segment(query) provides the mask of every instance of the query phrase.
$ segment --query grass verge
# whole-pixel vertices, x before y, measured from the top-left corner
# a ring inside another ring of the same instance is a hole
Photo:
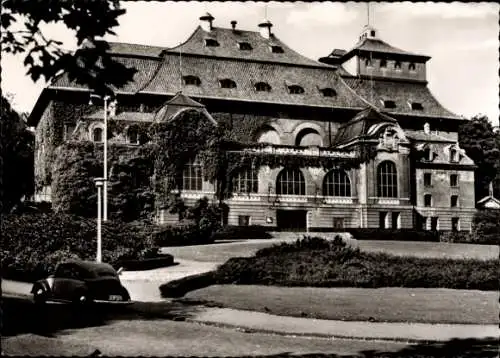
[[[188,293],[181,302],[203,303],[213,306],[262,312],[276,315],[335,320],[356,321],[393,322],[477,324],[497,324],[498,312],[497,302],[498,294],[494,292],[463,290],[433,289],[382,288],[378,289],[291,287],[281,287],[246,285],[215,285]]]

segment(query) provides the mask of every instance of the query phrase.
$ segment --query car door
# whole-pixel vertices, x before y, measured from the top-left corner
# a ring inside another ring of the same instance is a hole
[[[78,269],[75,265],[71,263],[65,264],[64,263],[59,265],[55,272],[54,277],[53,298],[56,300],[72,301],[76,294],[78,289],[81,289],[83,283],[81,281],[79,277],[79,273]]]

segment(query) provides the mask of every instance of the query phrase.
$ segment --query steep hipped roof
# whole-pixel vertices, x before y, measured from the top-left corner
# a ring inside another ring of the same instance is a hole
[[[268,39],[261,36],[259,32],[249,31],[244,30],[220,28],[215,27],[209,32],[204,31],[199,25],[188,40],[182,44],[169,50],[169,52],[194,54],[206,56],[211,56],[258,61],[263,61],[277,63],[284,63],[296,65],[326,67],[330,67],[326,65],[308,58],[296,52],[290,48],[275,36],[273,35]],[[205,39],[212,39],[217,40],[219,46],[205,46]],[[242,41],[251,44],[252,50],[241,50],[239,46]],[[275,53],[271,51],[271,46],[278,46],[282,48],[283,53]]]
[[[376,107],[386,112],[393,114],[410,114],[416,116],[438,117],[459,119],[462,118],[444,108],[434,97],[425,83],[397,81],[393,81],[378,79],[373,80],[355,77],[348,77],[343,80],[352,90]],[[396,106],[395,108],[385,108],[383,101],[387,100],[394,101]],[[421,103],[422,109],[418,110],[412,109],[411,102]]]
[[[428,56],[414,53],[403,50],[390,45],[384,41],[380,39],[376,38],[365,38],[360,41],[350,50],[343,56],[342,60],[345,61],[352,57],[358,53],[363,52],[372,52],[403,56],[409,57],[419,58],[426,61],[431,58]]]
[[[334,142],[336,146],[349,143],[355,139],[361,139],[367,135],[368,131],[373,125],[386,122],[394,124],[398,124],[397,120],[378,111],[372,107],[368,107],[359,113],[348,122],[340,127],[335,137]]]

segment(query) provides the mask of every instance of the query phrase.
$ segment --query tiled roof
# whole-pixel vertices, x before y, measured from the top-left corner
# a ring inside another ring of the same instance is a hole
[[[265,61],[277,63],[286,63],[296,65],[328,67],[326,65],[308,58],[294,51],[285,44],[274,35],[267,39],[261,36],[259,32],[221,28],[214,27],[210,32],[206,32],[199,26],[188,40],[182,44],[169,50],[169,52],[173,52],[185,54],[195,54],[199,55],[243,59],[258,61]],[[205,46],[205,38],[216,39],[219,45],[215,47]],[[240,42],[247,42],[252,46],[252,50],[240,50],[239,45]],[[273,53],[269,47],[273,45],[279,46],[283,49],[283,53]]]
[[[344,55],[345,60],[354,55],[357,50],[383,53],[410,56],[420,57],[428,59],[431,58],[428,56],[414,53],[403,50],[390,45],[384,41],[377,39],[369,38],[365,38],[359,42],[350,50]]]
[[[456,143],[456,141],[438,134],[430,132],[429,134],[424,133],[426,132],[420,131],[410,131],[412,132],[407,132],[405,133],[407,137],[415,141],[422,142],[437,142]]]
[[[361,138],[366,135],[369,128],[376,124],[384,122],[389,122],[397,124],[397,120],[378,111],[371,107],[368,107],[360,112],[348,122],[340,127],[334,139],[334,145],[338,145],[345,144],[357,138]]]
[[[167,48],[158,46],[154,46],[139,44],[124,43],[112,42],[108,42],[109,46],[109,52],[114,54],[129,55],[141,56],[154,57],[160,57],[162,53],[167,50]]]
[[[425,83],[395,81],[381,80],[376,79],[372,80],[360,78],[345,78],[344,80],[347,85],[359,95],[376,107],[390,114],[409,114],[417,116],[444,117],[460,119],[460,117],[444,108],[435,98],[430,91]],[[413,110],[410,106],[408,102],[417,102],[422,104],[423,110]],[[392,109],[384,108],[383,101],[390,100],[395,102],[396,107]]]
[[[218,98],[303,105],[360,108],[364,106],[363,102],[351,94],[349,90],[339,82],[338,76],[331,67],[323,68],[289,66],[278,63],[251,62],[229,59],[221,59],[186,55],[182,57],[182,76],[191,75],[199,77],[201,81],[200,86],[190,85],[183,85],[182,90],[184,94],[193,97],[214,97]],[[173,94],[179,91],[180,68],[178,55],[168,54],[162,66],[155,77],[142,91],[163,94]],[[290,94],[287,87],[286,83],[295,83],[304,88],[304,94]],[[257,82],[267,82],[271,87],[271,92],[259,92],[254,89]],[[236,84],[236,88],[220,88],[219,79],[232,79]],[[318,89],[332,87],[338,94],[334,97],[325,97]]]
[[[197,102],[185,95],[179,92],[178,94],[164,104],[156,113],[154,117],[154,122],[160,122],[168,120],[174,117],[179,113],[186,108],[204,109],[205,106]]]
[[[113,58],[118,62],[121,63],[130,68],[134,68],[138,71],[134,75],[133,80],[118,90],[122,92],[131,92],[133,93],[139,91],[144,86],[145,86],[155,73],[161,64],[161,59],[126,57],[117,56]],[[48,88],[55,88],[60,87],[80,89],[86,89],[86,87],[70,81],[66,73],[64,73],[51,84]]]

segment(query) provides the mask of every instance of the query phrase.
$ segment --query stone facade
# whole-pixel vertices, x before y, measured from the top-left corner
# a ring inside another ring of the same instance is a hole
[[[188,41],[172,49],[126,44],[111,44],[111,53],[125,63],[129,63],[139,70],[133,81],[120,91],[115,119],[124,123],[122,132],[113,134],[111,141],[140,145],[140,141],[127,132],[130,123],[149,123],[167,119],[169,113],[180,113],[182,101],[207,115],[214,124],[232,125],[231,139],[245,144],[268,143],[258,149],[277,156],[323,156],[350,155],[360,143],[369,143],[377,148],[376,157],[354,169],[305,167],[291,169],[261,167],[243,181],[255,184],[249,192],[236,192],[227,202],[229,209],[227,221],[229,225],[260,225],[287,230],[321,229],[330,230],[353,227],[412,228],[444,230],[469,230],[475,210],[474,183],[474,164],[458,146],[458,126],[464,120],[440,105],[427,88],[426,63],[431,57],[411,53],[395,48],[381,40],[373,28],[364,29],[358,43],[350,51],[336,50],[319,62],[308,59],[290,49],[273,34],[262,35],[258,32],[219,28],[210,25],[196,29]],[[49,195],[50,175],[47,171],[52,159],[47,147],[61,139],[50,128],[63,128],[65,140],[92,140],[98,137],[103,112],[94,106],[71,112],[78,115],[70,120],[54,113],[53,100],[61,106],[87,103],[89,93],[62,75],[43,92],[30,117],[32,124],[37,126],[35,172],[40,181],[39,194]],[[214,185],[203,180],[201,187],[185,189],[181,194],[187,205],[204,196],[214,199]],[[158,223],[169,223],[178,219],[162,208],[157,208]],[[252,51],[240,51],[236,45],[243,39],[252,45]],[[181,52],[184,66],[182,75],[176,65]],[[184,78],[181,97],[177,94],[179,78]],[[208,48],[207,38],[216,39],[217,46]],[[178,98],[175,108],[167,101]]]

